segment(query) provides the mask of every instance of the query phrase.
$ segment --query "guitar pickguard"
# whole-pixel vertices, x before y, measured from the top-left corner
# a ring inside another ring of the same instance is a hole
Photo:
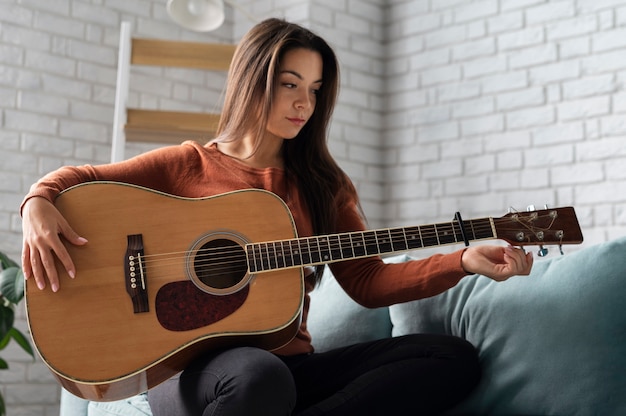
[[[232,314],[243,305],[248,295],[249,287],[247,286],[234,293],[226,295],[215,295],[201,291],[192,281],[176,281],[164,285],[157,293],[155,305],[157,319],[164,328],[171,331],[187,331],[204,327],[219,321]]]

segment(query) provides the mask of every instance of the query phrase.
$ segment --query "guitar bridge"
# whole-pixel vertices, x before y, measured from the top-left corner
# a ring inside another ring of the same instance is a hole
[[[147,291],[147,282],[144,255],[143,239],[141,234],[127,235],[127,248],[124,263],[126,290],[132,300],[134,313],[141,313],[149,311],[149,307]]]

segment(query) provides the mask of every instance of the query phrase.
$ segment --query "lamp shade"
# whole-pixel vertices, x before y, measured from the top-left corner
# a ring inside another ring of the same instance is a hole
[[[220,0],[168,0],[167,5],[167,11],[170,16],[175,22],[184,27],[191,30],[202,32],[214,30],[221,26],[224,20],[224,3]]]

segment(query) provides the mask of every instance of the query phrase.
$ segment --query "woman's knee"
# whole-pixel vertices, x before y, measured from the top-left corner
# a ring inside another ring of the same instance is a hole
[[[439,343],[440,353],[450,366],[450,370],[455,376],[452,382],[458,384],[458,389],[469,391],[473,389],[480,380],[482,372],[477,349],[468,341],[459,337],[449,336],[442,336]]]
[[[285,364],[272,353],[256,348],[243,347],[223,351],[208,358],[197,361],[181,375],[181,390],[197,388],[199,383],[204,385],[208,406],[218,406],[223,410],[223,414],[271,415],[289,415],[295,405],[296,399],[295,385],[291,373]]]
[[[292,374],[284,362],[273,354],[266,351],[255,348],[241,348],[233,358],[231,362],[235,376],[234,382],[241,386],[241,391],[251,396],[255,396],[260,400],[269,400],[269,397],[291,397],[295,404],[295,386]]]
[[[453,336],[433,334],[417,334],[413,335],[409,335],[402,341],[410,345],[414,345],[418,351],[425,346],[424,353],[424,358],[428,358],[431,362],[439,367],[439,372],[442,376],[446,374],[455,382],[459,384],[459,388],[466,388],[471,389],[479,382],[481,375],[481,368],[477,349],[468,341],[462,338]]]

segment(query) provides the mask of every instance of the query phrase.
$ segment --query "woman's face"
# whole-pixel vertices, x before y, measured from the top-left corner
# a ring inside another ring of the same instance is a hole
[[[266,129],[269,134],[282,139],[290,139],[296,136],[312,115],[316,104],[317,92],[321,88],[323,63],[321,56],[318,52],[302,48],[287,51],[282,58],[274,90],[273,103]]]

